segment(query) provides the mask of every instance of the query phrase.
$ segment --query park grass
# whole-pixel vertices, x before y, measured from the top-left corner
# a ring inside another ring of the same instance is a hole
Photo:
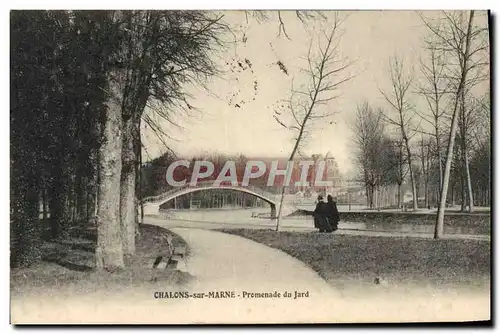
[[[72,231],[71,236],[68,240],[55,242],[43,241],[43,255],[41,261],[27,268],[19,268],[11,269],[11,295],[16,296],[22,295],[28,296],[40,293],[53,294],[63,291],[73,294],[102,291],[118,293],[123,290],[132,287],[144,287],[158,282],[168,285],[178,285],[186,284],[189,280],[189,274],[170,268],[164,269],[153,269],[152,264],[157,255],[168,255],[167,235],[172,234],[174,247],[183,246],[188,249],[186,242],[179,236],[163,228],[151,225],[141,224],[136,239],[136,253],[132,256],[125,258],[126,268],[114,272],[98,271],[95,267],[95,259],[94,255],[97,237],[95,228],[84,231],[78,230]]]
[[[484,291],[490,288],[490,242],[477,240],[437,240],[407,237],[390,237],[329,234],[313,232],[277,232],[272,230],[240,229],[220,229],[219,231],[244,237],[285,252],[303,262],[314,270],[328,282],[338,287],[358,287],[361,294],[365,287],[373,286],[377,280],[390,286],[413,286],[445,289],[458,289],[471,291],[477,289]]]

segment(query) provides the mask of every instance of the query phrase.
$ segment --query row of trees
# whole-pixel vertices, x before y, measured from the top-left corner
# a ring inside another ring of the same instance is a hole
[[[50,213],[49,225],[52,239],[67,238],[72,226],[85,225],[95,218],[98,231],[96,258],[97,267],[110,270],[124,266],[124,256],[135,253],[138,176],[141,155],[140,124],[144,122],[160,133],[161,129],[145,111],[147,106],[162,118],[169,119],[169,110],[189,108],[184,89],[186,83],[201,82],[218,71],[211,58],[222,44],[221,36],[227,28],[221,21],[221,16],[214,12],[186,11],[12,11],[11,16],[11,171],[12,266],[25,265],[35,262],[40,256],[40,244],[39,203],[43,203],[44,211]]]
[[[388,105],[388,110],[374,110],[367,101],[359,105],[353,128],[358,151],[357,157],[361,178],[366,186],[369,204],[375,188],[395,184],[400,188],[407,178],[412,189],[414,210],[418,209],[419,188],[424,187],[425,206],[431,205],[431,196],[439,206],[436,238],[441,234],[444,209],[449,198],[454,202],[458,196],[461,200],[462,210],[473,212],[475,197],[481,205],[490,205],[490,108],[489,93],[485,93],[489,77],[489,43],[488,28],[484,22],[475,22],[479,15],[473,11],[441,12],[438,18],[421,18],[428,31],[423,42],[425,54],[420,63],[420,76],[414,75],[414,71],[405,64],[402,58],[394,57],[390,60],[390,90],[379,90]],[[427,108],[417,109],[414,102],[417,97],[425,99]]]
[[[390,127],[384,120],[383,110],[374,108],[366,101],[358,106],[352,128],[355,134],[353,139],[358,151],[356,157],[356,163],[359,169],[360,180],[365,186],[367,206],[372,209],[377,207],[394,205],[400,209],[405,203],[403,196],[408,189],[412,191],[412,184],[409,176],[408,157],[404,148],[404,143],[395,136]],[[434,207],[439,203],[442,174],[435,142],[431,137],[417,134],[411,145],[415,190],[419,206],[428,207]],[[474,191],[474,197],[479,206],[490,206],[489,192],[491,184],[489,178],[490,161],[489,142],[482,137],[480,144],[476,146],[471,155],[470,173]],[[461,155],[455,154],[453,163],[448,200],[449,205],[454,205],[459,202],[465,204],[463,169],[460,161]],[[389,198],[383,202],[374,201],[380,191],[390,191],[394,186],[396,199]]]

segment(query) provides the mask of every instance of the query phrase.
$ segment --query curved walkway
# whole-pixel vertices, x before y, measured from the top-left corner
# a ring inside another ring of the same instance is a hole
[[[331,322],[335,320],[330,306],[339,296],[328,283],[318,276],[315,272],[300,261],[282,252],[241,237],[208,230],[181,228],[174,228],[170,230],[182,237],[190,246],[190,254],[187,260],[187,271],[197,278],[188,289],[193,292],[234,291],[235,299],[205,299],[193,301],[189,300],[183,301],[184,306],[195,322],[249,323],[256,322],[262,323],[303,322]],[[258,298],[249,294],[270,293],[280,293],[280,298]],[[300,293],[308,293],[303,297],[294,299],[296,291]],[[287,298],[283,296],[287,290],[291,297]]]

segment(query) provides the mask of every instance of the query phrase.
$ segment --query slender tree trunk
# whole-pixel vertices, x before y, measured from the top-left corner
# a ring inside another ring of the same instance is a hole
[[[281,187],[280,201],[277,219],[276,230],[277,231],[279,231],[279,228],[281,223],[282,215],[282,211],[285,193],[286,191],[286,183],[288,175],[286,173],[284,176],[284,183],[282,189]],[[299,133],[292,151],[289,158],[287,162],[287,171],[288,169],[288,163],[293,161],[295,157],[296,152],[302,139],[304,128],[306,124],[307,119],[306,119],[303,124]],[[314,106],[314,102],[316,98],[316,96],[315,96],[309,112],[309,114]],[[313,185],[315,181],[315,179],[313,179]]]
[[[470,174],[468,157],[467,152],[467,121],[466,117],[465,94],[464,89],[462,89],[461,96],[461,107],[462,125],[463,129],[462,134],[462,145],[463,155],[464,171],[467,189],[468,198],[469,204],[469,212],[473,212],[474,203],[473,202],[473,197],[474,199],[473,193]],[[465,206],[462,210],[465,211]]]
[[[122,244],[120,218],[120,186],[122,159],[121,153],[122,145],[121,130],[122,126],[120,89],[114,81],[110,79],[110,97],[108,98],[107,107],[104,113],[104,118],[102,140],[99,152],[99,176],[98,197],[97,220],[98,234],[96,252],[96,267],[110,271],[124,267],[123,245]]]
[[[456,199],[455,192],[455,184],[452,184],[451,191],[451,202],[452,206],[455,206],[455,197]]]
[[[77,176],[76,197],[76,205],[75,209],[76,221],[80,228],[85,228],[87,223],[86,219],[87,205],[87,187],[83,183],[85,178],[81,176]]]
[[[428,155],[428,151],[426,154],[425,150],[424,141],[422,138],[421,145],[421,166],[424,179],[424,192],[425,208],[429,207],[428,206]]]
[[[42,216],[44,223],[46,223],[48,219],[48,205],[47,190],[45,186],[43,186],[43,188],[41,192],[42,196],[42,209],[43,213]]]
[[[140,123],[138,128],[139,135],[138,133],[139,138],[135,138],[136,143],[138,152],[137,153],[138,161],[136,170],[136,174],[138,179],[137,182],[136,193],[140,207],[140,215],[138,218],[138,223],[144,223],[144,211],[143,192],[143,188],[142,186],[143,182],[142,177],[143,179],[142,170],[142,146],[140,130]],[[139,232],[139,228],[137,228],[137,233]]]
[[[427,208],[428,208],[430,204],[429,195],[429,189],[430,169],[431,160],[430,153],[430,144],[429,142],[427,146],[426,163],[426,170],[425,189],[425,204]]]
[[[403,146],[402,142],[398,142],[399,150],[399,163],[398,168],[399,166],[399,173],[398,178],[399,176],[398,185],[398,209],[401,209],[402,205],[402,200],[401,193],[402,189],[401,189],[403,181],[404,176],[403,173]]]
[[[408,157],[408,161],[410,177],[411,182],[412,186],[413,202],[413,209],[414,211],[418,209],[418,199],[417,194],[416,185],[414,177],[413,170],[411,162],[412,161],[411,156],[411,154],[408,141],[405,138]]]
[[[467,73],[467,61],[469,53],[471,36],[471,32],[474,14],[472,9],[470,13],[466,37],[465,53],[466,57],[465,56],[463,62],[461,65],[461,77],[457,93],[455,97],[453,114],[449,137],[448,147],[444,173],[443,183],[435,228],[434,238],[438,239],[443,236],[444,230],[444,219],[445,207],[451,168],[453,157],[453,151],[458,121],[457,108],[458,100],[463,89]]]
[[[428,178],[426,178],[425,181],[424,185],[425,197],[425,207],[428,208],[429,206],[429,197],[428,182]]]
[[[369,208],[372,209],[373,209],[374,205],[374,186],[372,185],[370,185],[369,190]]]
[[[435,119],[435,123],[434,125],[435,131],[437,158],[439,170],[439,192],[441,192],[443,180],[443,166],[441,152],[441,144],[439,126],[439,121],[438,116],[436,113]],[[438,113],[439,109],[439,104],[436,96],[436,110]]]
[[[401,183],[398,183],[397,186],[397,197],[398,209],[402,208],[401,207]]]
[[[466,150],[464,153],[465,167],[467,185],[468,193],[469,207],[469,211],[471,214],[474,210],[474,199],[470,173],[469,164],[467,153]]]
[[[466,208],[466,194],[465,175],[464,177],[465,172],[465,168],[464,166],[462,170],[461,168],[460,178],[461,200],[461,212],[465,212]],[[464,161],[462,161],[462,162],[465,166]]]
[[[57,173],[51,190],[49,208],[51,215],[50,221],[51,223],[51,234],[52,238],[56,239],[60,238],[65,239],[68,235],[68,230],[71,217],[68,204],[69,201],[68,196],[69,191],[66,178],[63,176],[64,172],[60,171]],[[64,166],[60,166],[55,167],[59,169],[64,169]]]

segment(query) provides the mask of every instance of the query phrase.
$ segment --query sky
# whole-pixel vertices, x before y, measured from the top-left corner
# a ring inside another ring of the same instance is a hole
[[[330,29],[332,21],[311,21],[306,25],[296,18],[295,12],[282,12],[282,17],[289,39],[279,32],[279,22],[276,12],[269,12],[270,20],[259,22],[251,17],[247,21],[244,11],[226,11],[225,20],[232,25],[237,42],[230,44],[217,60],[225,72],[220,78],[214,78],[207,83],[210,93],[194,87],[187,88],[194,97],[190,102],[199,109],[188,116],[175,113],[174,119],[181,127],[164,122],[163,130],[171,137],[164,140],[179,155],[193,155],[208,151],[216,151],[232,154],[243,154],[250,157],[288,156],[293,148],[293,133],[279,125],[273,117],[273,108],[289,97],[292,81],[296,88],[309,79],[301,70],[307,64],[303,58],[307,55],[311,39]],[[342,26],[342,35],[338,46],[339,58],[355,62],[342,74],[353,78],[339,88],[340,97],[330,102],[323,110],[334,115],[314,124],[310,135],[302,149],[303,154],[325,154],[331,152],[343,173],[350,174],[355,170],[353,162],[354,152],[350,127],[357,105],[366,100],[375,107],[381,107],[391,112],[379,90],[389,90],[389,57],[397,56],[402,58],[408,70],[418,71],[419,58],[425,56],[421,40],[426,30],[418,14],[413,11],[356,11],[340,13],[341,17],[346,18]],[[144,162],[166,151],[164,144],[153,135],[150,129],[143,125],[143,141],[146,147]],[[239,73],[231,70],[233,57],[242,61],[247,59],[251,62],[253,73],[248,69]],[[412,94],[409,99],[419,108],[426,106],[417,94]],[[280,61],[286,66],[288,75],[279,69],[276,61]],[[425,15],[437,15],[434,11]],[[324,12],[330,17],[333,12]]]

